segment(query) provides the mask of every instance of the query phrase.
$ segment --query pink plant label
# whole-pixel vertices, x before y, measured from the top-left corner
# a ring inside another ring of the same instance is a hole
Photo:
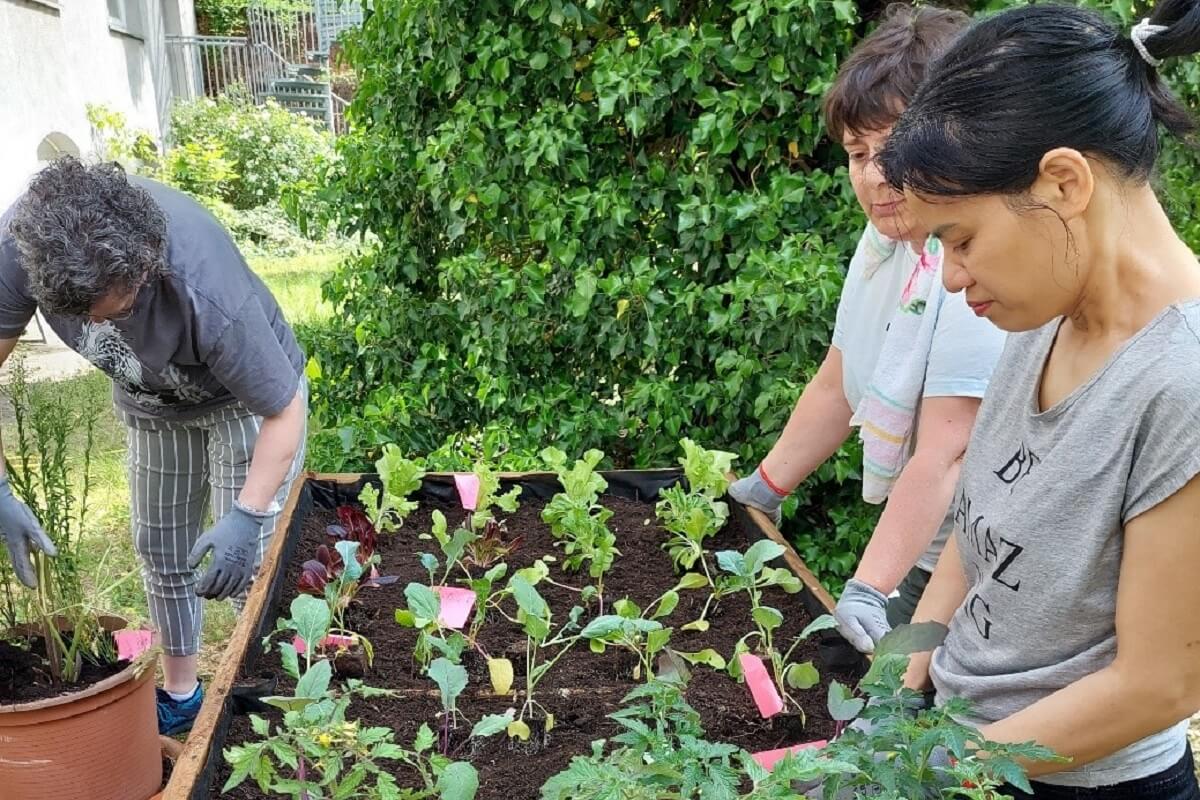
[[[112,633],[118,650],[118,660],[132,661],[151,647],[153,642],[153,630],[123,630]]]
[[[475,591],[468,589],[444,586],[433,586],[433,590],[440,596],[440,611],[438,621],[440,625],[452,629],[461,630],[469,618],[476,599]]]
[[[478,497],[480,486],[479,476],[472,473],[456,473],[454,477],[457,490],[459,494],[461,503],[466,511],[475,511],[477,507]]]
[[[322,643],[322,647],[326,649],[341,647],[345,647],[349,648],[355,644],[354,637],[346,635],[338,635],[334,634],[325,637]],[[307,646],[303,638],[297,635],[293,640],[293,645],[298,655],[304,655],[306,651]]]
[[[789,747],[756,753],[752,754],[752,758],[762,767],[768,771],[773,770],[774,766],[787,755],[809,749],[821,749],[827,744],[827,740],[818,740]]]
[[[761,715],[764,719],[772,716],[783,710],[784,704],[762,661],[758,656],[743,653],[739,657],[739,662],[746,682]]]

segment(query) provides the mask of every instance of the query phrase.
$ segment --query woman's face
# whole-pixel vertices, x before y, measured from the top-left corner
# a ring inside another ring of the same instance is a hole
[[[907,190],[908,206],[920,225],[943,244],[943,280],[949,292],[965,292],[967,302],[977,315],[984,317],[1003,330],[1015,332],[1035,329],[1071,311],[1083,290],[1080,264],[1086,263],[1084,236],[1071,236],[1067,223],[1051,209],[1040,207],[1014,209],[1006,197],[994,195],[962,198],[927,198]]]
[[[876,131],[860,132],[847,130],[843,136],[843,145],[848,154],[850,180],[858,201],[871,222],[880,233],[891,239],[922,243],[926,237],[923,232],[917,231],[917,224],[910,211],[904,194],[896,191],[887,183],[877,163],[877,157],[891,132],[891,126]]]

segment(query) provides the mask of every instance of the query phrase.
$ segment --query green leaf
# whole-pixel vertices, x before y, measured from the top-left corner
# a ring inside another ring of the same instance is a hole
[[[799,638],[806,639],[814,633],[837,628],[838,624],[835,618],[829,614],[823,614],[815,619],[800,633]]]
[[[660,619],[670,615],[678,605],[679,599],[678,593],[674,591],[667,591],[663,596],[657,607],[651,615],[651,619]]]
[[[769,539],[762,539],[750,546],[745,553],[745,571],[741,574],[746,577],[756,575],[769,562],[783,555],[785,551],[784,547]]]
[[[513,721],[515,712],[511,708],[503,714],[495,714],[484,716],[473,728],[471,732],[471,738],[484,738],[492,736],[506,730],[508,725]]]
[[[658,628],[660,629],[650,630],[646,635],[646,652],[652,655],[663,649],[669,641],[673,630],[669,628]]]
[[[477,771],[471,764],[464,762],[453,762],[447,766],[438,777],[437,786],[440,800],[474,800],[478,789],[479,783]]]
[[[545,601],[535,588],[519,572],[510,579],[508,587],[511,590],[521,612],[531,617],[542,619],[548,619],[550,615],[549,608]]]
[[[326,695],[332,675],[331,663],[327,660],[322,660],[314,663],[298,681],[295,691],[295,695],[300,698],[319,699]]]
[[[261,737],[266,737],[270,735],[270,725],[268,721],[257,715],[251,714],[250,716],[251,726],[254,733]]]
[[[640,105],[634,105],[628,109],[625,116],[625,120],[631,134],[635,137],[639,137],[645,128],[647,122],[647,118],[645,112]]]
[[[821,676],[812,661],[795,664],[789,664],[784,673],[784,680],[790,688],[798,690],[807,690],[819,684]]]
[[[582,631],[580,635],[587,639],[594,639],[605,638],[621,630],[627,618],[616,615],[603,615],[593,619]]]
[[[456,707],[456,701],[466,687],[468,680],[468,674],[465,668],[440,656],[429,665],[426,675],[438,685],[442,701],[443,709],[448,712],[453,711]]]
[[[297,634],[305,641],[306,645],[313,647],[322,642],[328,633],[331,622],[330,608],[324,600],[305,594],[300,594],[292,602],[290,606],[290,612]]]
[[[627,598],[623,598],[613,603],[613,609],[618,616],[628,619],[633,619],[641,616],[641,610],[639,606]]]
[[[775,630],[783,624],[784,619],[782,613],[775,609],[769,607],[762,606],[752,609],[752,617],[757,624],[766,630]]]
[[[677,590],[687,590],[705,588],[709,586],[709,582],[704,574],[692,572],[684,575],[676,586]]]
[[[532,70],[539,71],[544,69],[548,63],[548,55],[543,52],[537,52],[529,59],[529,65]]]
[[[422,723],[414,740],[413,747],[414,752],[419,753],[424,753],[431,749],[436,741],[436,737],[430,728],[427,723]]]
[[[440,600],[438,596],[430,587],[415,582],[407,585],[404,592],[408,604],[409,610],[415,618],[415,624],[419,627],[423,627],[437,620],[440,612]]]
[[[686,631],[691,631],[706,632],[710,626],[709,620],[696,620],[681,626],[681,630]]]
[[[703,664],[718,670],[724,670],[727,666],[726,660],[715,650],[711,648],[706,648],[696,652],[689,652],[675,651],[677,655],[685,659],[692,664]]]
[[[948,628],[944,624],[935,622],[922,622],[900,625],[888,632],[876,645],[875,650],[876,657],[890,654],[909,655],[920,652],[932,651],[942,644],[948,632]]]
[[[849,688],[835,680],[830,683],[828,693],[828,708],[831,716],[835,721],[846,722],[853,720],[859,715],[865,706],[865,700],[855,697]]]
[[[282,643],[280,647],[282,665],[285,672],[294,679],[299,679],[300,675],[298,655],[295,646],[291,643]]]
[[[417,627],[416,621],[416,617],[410,610],[404,609],[397,609],[394,614],[395,621],[400,625],[407,628],[413,628]]]

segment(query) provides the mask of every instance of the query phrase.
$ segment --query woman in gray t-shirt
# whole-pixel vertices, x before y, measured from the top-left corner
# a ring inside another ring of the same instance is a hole
[[[1200,380],[1200,266],[1172,226],[1148,181],[1159,148],[1158,127],[1181,134],[1194,126],[1156,71],[1163,58],[1200,51],[1200,6],[1193,0],[1166,0],[1126,37],[1093,12],[1061,6],[1036,6],[1004,12],[970,28],[937,65],[894,130],[881,161],[891,184],[904,189],[913,212],[945,245],[944,279],[974,310],[1011,334],[978,416],[956,491],[954,533],[914,619],[948,622],[950,635],[932,657],[912,662],[909,684],[972,702],[974,722],[988,741],[1038,741],[1070,761],[1028,764],[1037,798],[1200,798],[1186,739],[1186,721],[1200,706],[1200,431],[1196,421]]]
[[[151,621],[163,650],[164,685],[157,695],[160,734],[177,734],[190,728],[204,696],[197,675],[203,609],[201,598],[239,600],[247,591],[273,532],[287,488],[303,464],[307,403],[303,355],[283,314],[266,286],[253,274],[230,237],[209,212],[189,196],[154,181],[129,177],[115,164],[86,165],[66,157],[41,170],[13,208],[0,217],[0,364],[9,356],[34,313],[40,312],[58,336],[112,379],[114,403],[126,429],[134,548],[141,562]],[[0,459],[0,531],[22,582],[32,585],[34,577],[27,553],[30,548],[54,549],[28,510],[9,490]],[[197,569],[211,551],[208,566]]]

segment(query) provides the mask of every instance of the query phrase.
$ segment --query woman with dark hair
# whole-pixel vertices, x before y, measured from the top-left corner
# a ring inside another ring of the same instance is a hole
[[[173,734],[189,730],[204,697],[196,675],[204,598],[241,600],[252,581],[273,532],[287,487],[303,465],[307,406],[303,355],[279,306],[261,280],[251,272],[226,230],[194,199],[154,181],[129,176],[115,163],[87,166],[67,156],[39,172],[18,202],[0,218],[0,364],[8,358],[33,314],[39,309],[60,338],[112,378],[114,405],[126,428],[134,547],[140,559],[151,619],[163,648],[164,687],[158,690],[159,733]],[[37,581],[28,557],[29,549],[55,550],[30,511],[10,491],[0,457],[0,530],[19,578],[30,587]],[[196,569],[211,550],[211,560],[202,573]]]
[[[1200,265],[1173,228],[1149,181],[1160,147],[1159,132],[1189,133],[1194,124],[1157,73],[1163,59],[1200,52],[1200,5],[1194,0],[1164,0],[1126,36],[1094,12],[1063,6],[1034,6],[1004,12],[974,26],[944,55],[895,127],[881,160],[891,185],[904,190],[911,210],[944,246],[944,281],[979,314],[1011,334],[972,434],[955,499],[955,531],[913,619],[946,622],[951,630],[942,647],[910,664],[909,686],[936,689],[938,699],[966,698],[983,737],[998,742],[1036,741],[1068,759],[1065,763],[1030,763],[1036,798],[1200,799],[1186,736],[1187,721],[1200,704],[1200,428],[1196,419],[1200,366]]]
[[[801,395],[781,436],[755,471],[731,486],[730,496],[769,515],[778,525],[784,498],[834,454],[857,426],[864,442],[863,498],[870,503],[888,501],[874,534],[838,604],[836,615],[844,637],[865,653],[892,627],[909,620],[950,531],[949,507],[961,459],[979,403],[1003,344],[1003,334],[974,316],[960,297],[948,295],[941,285],[939,254],[925,248],[926,235],[914,221],[903,195],[888,185],[878,167],[876,158],[898,116],[917,89],[933,59],[964,29],[969,19],[959,11],[896,4],[889,7],[882,21],[842,65],[824,100],[827,132],[848,151],[850,183],[869,220],[844,282],[829,354]]]

